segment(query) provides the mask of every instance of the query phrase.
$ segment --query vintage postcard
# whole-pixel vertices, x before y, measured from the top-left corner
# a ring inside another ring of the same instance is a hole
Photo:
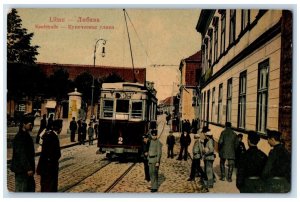
[[[292,170],[292,129],[293,37],[293,9],[271,9],[221,8],[203,9],[199,6],[194,8],[125,8],[45,8],[7,7],[5,13],[7,24],[6,34],[7,54],[7,101],[6,105],[7,123],[6,173],[8,197],[20,192],[96,193],[129,193],[142,193],[152,197],[154,193],[185,194],[197,193],[196,197],[209,197],[216,193],[238,195],[242,193],[280,193],[285,197],[290,197],[293,189]]]

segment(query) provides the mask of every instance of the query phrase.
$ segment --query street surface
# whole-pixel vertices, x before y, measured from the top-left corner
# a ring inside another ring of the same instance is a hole
[[[150,193],[150,183],[144,180],[144,172],[143,163],[124,162],[114,161],[108,161],[105,154],[96,154],[97,151],[96,140],[93,145],[88,146],[88,142],[84,145],[71,144],[68,135],[61,134],[60,138],[61,146],[71,146],[61,150],[62,154],[60,161],[59,180],[59,184],[58,188],[59,192],[78,193],[86,192],[91,193],[102,193],[106,192],[117,193]],[[160,136],[160,140],[163,144],[163,153],[161,161],[161,165],[159,171],[159,186],[158,193],[200,193],[200,188],[199,177],[194,181],[187,181],[190,171],[191,163],[191,159],[179,161],[176,159],[179,153],[179,133],[175,133],[176,139],[176,144],[174,150],[175,156],[173,159],[167,158],[167,154],[166,138],[171,127],[165,123],[165,116],[159,116],[158,121],[158,133]],[[239,193],[235,185],[235,172],[233,175],[233,182],[219,181],[219,160],[218,155],[214,163],[214,169],[216,176],[216,182],[214,186],[207,194],[214,193]],[[10,193],[14,191],[14,174],[9,169],[9,162],[8,160],[7,171],[7,187]],[[36,192],[40,192],[39,180],[39,176],[35,174],[36,186]],[[119,181],[115,182],[130,166],[133,166]],[[193,138],[191,135],[192,142],[189,148],[190,154],[193,144]],[[8,148],[8,159],[11,151]],[[37,164],[39,156],[35,159]],[[200,165],[203,166],[203,160]],[[112,184],[114,185],[109,189]]]

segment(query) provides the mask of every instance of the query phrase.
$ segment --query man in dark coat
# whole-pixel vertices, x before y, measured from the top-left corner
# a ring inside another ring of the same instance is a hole
[[[173,131],[169,131],[169,135],[167,137],[166,144],[168,145],[168,149],[167,158],[171,158],[169,157],[173,158],[174,154],[173,155],[173,150],[175,143],[175,136],[173,135]]]
[[[266,185],[267,189],[266,192],[271,193],[285,193],[290,191],[291,175],[291,154],[285,148],[281,141],[281,133],[277,131],[273,130],[267,130],[268,142],[273,149],[269,153],[268,159],[262,173],[262,178],[266,181]]]
[[[47,133],[43,135],[43,142],[42,149],[40,157],[37,168],[37,172],[41,177],[41,192],[57,192],[58,190],[58,180],[59,162],[58,162],[61,156],[60,145],[58,135],[61,132],[62,128],[62,120],[55,120],[53,123],[53,130],[50,130],[46,132]]]
[[[260,193],[264,192],[264,186],[262,181],[261,178],[262,171],[264,167],[267,160],[267,155],[263,152],[257,148],[257,145],[260,140],[260,138],[259,134],[254,131],[249,131],[248,136],[248,141],[249,149],[241,155],[239,163],[237,169],[237,174],[236,185],[238,189],[239,189],[241,193]]]
[[[220,180],[224,181],[225,179],[225,162],[227,159],[228,163],[228,173],[227,180],[228,182],[232,182],[232,176],[233,170],[235,163],[235,152],[237,148],[238,144],[238,139],[236,134],[231,128],[231,124],[230,122],[226,122],[225,127],[226,127],[222,132],[220,136],[218,144],[220,160],[220,165],[221,175]]]
[[[24,116],[21,121],[19,131],[16,135],[13,141],[13,154],[12,158],[11,167],[10,166],[11,171],[15,173],[15,192],[35,192],[35,183],[34,179],[35,167],[35,159],[34,161],[35,155],[34,144],[32,139],[29,133],[32,129],[31,119]]]
[[[70,123],[69,128],[71,132],[71,138],[70,136],[71,142],[75,142],[75,135],[77,128],[77,124],[75,120],[75,117],[73,117],[71,122]]]
[[[182,156],[186,162],[187,159],[188,153],[188,146],[190,145],[191,141],[191,139],[189,133],[186,131],[184,131],[181,135],[180,140],[180,144],[181,146],[179,155],[177,159],[178,160],[182,160]]]
[[[47,126],[46,114],[44,114],[43,117],[40,122],[40,127],[37,134],[36,140],[36,144],[39,144],[40,136],[40,135],[42,132]]]

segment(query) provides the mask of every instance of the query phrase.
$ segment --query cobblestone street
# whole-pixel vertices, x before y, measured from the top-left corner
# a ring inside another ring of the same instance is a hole
[[[96,154],[98,149],[95,141],[93,145],[75,145],[68,148],[62,149],[62,156],[60,160],[59,183],[59,192],[65,192],[80,193],[84,192],[95,193],[103,193],[112,183],[118,177],[133,163],[129,162],[125,163],[114,162],[110,162],[106,159],[105,154]],[[158,193],[200,193],[200,188],[199,177],[194,181],[187,181],[190,171],[191,163],[191,159],[184,161],[180,161],[176,160],[179,150],[179,133],[175,133],[177,142],[174,149],[175,156],[173,159],[167,158],[166,151],[167,153],[166,139],[170,126],[165,124],[164,115],[158,119],[158,131],[160,135],[160,140],[163,144],[163,153],[161,161],[161,165],[159,171],[159,186]],[[144,180],[144,172],[143,163],[136,163],[133,168],[121,181],[117,183],[115,187],[109,192],[116,193],[150,193],[149,188],[150,184]],[[215,186],[206,194],[215,193],[239,193],[235,186],[235,173],[233,176],[233,182],[219,181],[219,165],[219,159],[217,158],[214,163],[216,178]],[[8,190],[14,191],[14,174],[7,168]],[[69,139],[66,135],[61,135],[61,146],[65,146],[70,144]],[[40,193],[39,180],[39,176],[35,174],[36,186],[36,191]],[[193,144],[193,136],[189,149],[190,154]],[[36,164],[40,157],[36,156]],[[203,162],[200,163],[203,167]]]

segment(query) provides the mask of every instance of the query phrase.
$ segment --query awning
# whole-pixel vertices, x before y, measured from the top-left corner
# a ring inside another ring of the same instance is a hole
[[[55,108],[56,106],[56,101],[47,101],[46,106],[44,107],[49,108]]]

